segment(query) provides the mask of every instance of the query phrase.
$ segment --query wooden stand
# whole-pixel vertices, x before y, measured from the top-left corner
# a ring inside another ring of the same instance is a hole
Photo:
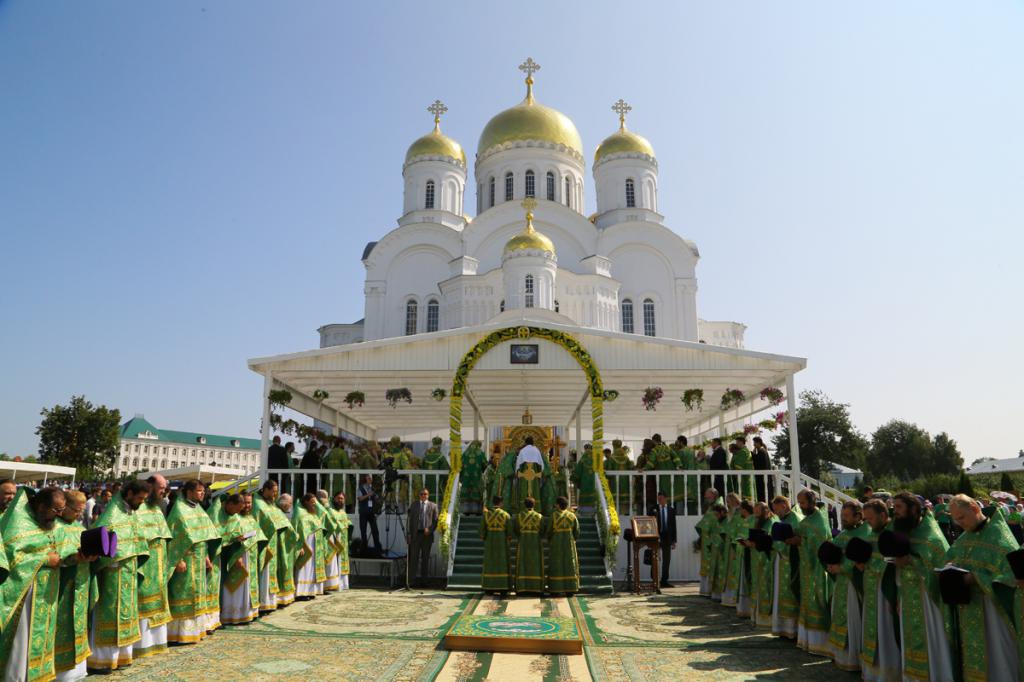
[[[634,570],[632,587],[634,593],[640,593],[651,592],[660,594],[660,541],[657,528],[657,520],[651,516],[638,516],[632,518],[632,526],[634,534],[634,540],[632,544]],[[641,578],[641,549],[650,549],[652,558],[651,567],[651,583],[644,582]]]

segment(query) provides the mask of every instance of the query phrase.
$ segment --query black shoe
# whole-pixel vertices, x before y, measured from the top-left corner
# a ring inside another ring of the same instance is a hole
[[[660,587],[664,587],[669,588],[674,586],[670,583],[671,582],[666,581],[662,581],[660,584]]]

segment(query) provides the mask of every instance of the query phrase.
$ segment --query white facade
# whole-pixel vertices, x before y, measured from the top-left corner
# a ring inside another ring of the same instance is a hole
[[[212,465],[238,470],[239,474],[256,472],[260,463],[260,448],[258,439],[239,438],[169,430],[156,428],[141,415],[137,415],[122,426],[118,452],[114,462],[113,475],[118,476],[139,472],[156,471],[198,465]]]

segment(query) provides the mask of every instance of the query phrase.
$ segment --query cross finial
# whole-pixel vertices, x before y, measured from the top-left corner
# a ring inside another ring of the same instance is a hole
[[[533,211],[537,205],[537,200],[533,197],[528,196],[522,201],[521,205],[526,211],[526,215],[527,225],[526,229],[529,233],[533,231],[532,221],[533,219]]]
[[[448,107],[438,99],[431,104],[426,110],[434,115],[435,130],[439,130],[440,118],[442,115],[448,111]]]
[[[540,66],[529,57],[517,68],[527,74],[526,82],[527,86],[527,101],[532,101],[532,86],[534,82],[532,76],[536,72],[540,70]]]
[[[611,108],[613,112],[617,113],[619,115],[620,125],[620,129],[625,129],[625,115],[633,109],[627,102],[620,98],[617,102],[613,104]]]

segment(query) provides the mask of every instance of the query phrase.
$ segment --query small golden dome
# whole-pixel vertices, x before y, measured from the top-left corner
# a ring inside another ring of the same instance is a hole
[[[526,220],[527,224],[524,230],[513,237],[507,242],[503,250],[504,256],[517,251],[532,250],[545,251],[555,255],[554,243],[545,235],[535,230],[532,223],[533,217],[532,209],[536,206],[536,199],[526,199],[523,203],[527,209]]]
[[[625,116],[633,108],[621,98],[610,109],[619,115],[620,129],[608,137],[600,144],[595,152],[594,161],[595,165],[602,157],[616,153],[638,153],[647,155],[653,158],[655,156],[653,148],[647,139],[626,129]]]
[[[417,139],[409,148],[404,162],[408,163],[413,159],[420,156],[436,156],[447,157],[461,162],[464,167],[466,163],[466,156],[460,144],[440,131],[440,116],[447,111],[447,107],[438,99],[426,109],[434,115],[434,129],[429,133]]]

